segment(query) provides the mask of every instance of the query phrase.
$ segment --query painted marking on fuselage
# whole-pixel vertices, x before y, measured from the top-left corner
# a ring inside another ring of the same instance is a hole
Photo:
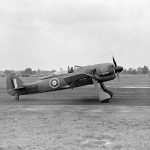
[[[50,78],[49,84],[51,88],[58,88],[60,84],[58,78],[52,78],[51,80]]]
[[[19,88],[18,87],[16,79],[13,79],[14,84],[15,88]]]

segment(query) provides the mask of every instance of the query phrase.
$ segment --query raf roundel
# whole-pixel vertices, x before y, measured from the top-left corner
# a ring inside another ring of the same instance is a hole
[[[49,84],[51,88],[58,88],[59,86],[59,80],[56,78],[52,78],[54,79],[50,79]]]

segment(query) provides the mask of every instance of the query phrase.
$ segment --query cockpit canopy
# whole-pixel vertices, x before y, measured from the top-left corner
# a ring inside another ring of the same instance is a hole
[[[65,74],[69,73],[73,73],[74,72],[80,68],[81,68],[81,66],[77,66],[71,67],[69,67],[69,65],[67,70],[63,70],[61,67],[60,70],[52,73],[45,77],[42,77],[41,80],[53,77]]]

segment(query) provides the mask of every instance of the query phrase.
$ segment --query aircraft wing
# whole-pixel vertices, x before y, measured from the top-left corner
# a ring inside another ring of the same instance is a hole
[[[64,79],[66,83],[73,87],[76,86],[80,86],[80,84],[84,82],[86,80],[91,80],[93,77],[93,75],[81,73],[82,74],[74,74],[65,78]]]

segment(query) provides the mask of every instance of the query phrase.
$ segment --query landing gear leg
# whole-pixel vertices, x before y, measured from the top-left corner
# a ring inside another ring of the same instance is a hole
[[[112,99],[113,96],[113,92],[112,92],[106,88],[107,87],[103,84],[105,83],[100,83],[101,87],[103,90],[105,92],[109,94]],[[110,100],[111,99],[107,99],[101,102],[105,103],[108,103]]]
[[[103,86],[94,79],[92,79],[94,85],[99,95],[99,98],[100,102],[109,102],[109,99],[111,99],[111,95],[107,92],[104,91],[104,87],[101,87]]]
[[[16,95],[15,98],[16,101],[19,101],[19,95]]]

